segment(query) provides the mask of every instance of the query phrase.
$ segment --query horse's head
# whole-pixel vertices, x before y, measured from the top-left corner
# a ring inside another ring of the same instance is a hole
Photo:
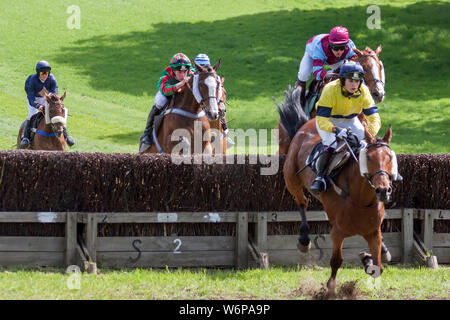
[[[45,118],[47,124],[51,125],[52,130],[58,138],[63,134],[63,130],[67,120],[67,111],[64,106],[63,101],[66,96],[66,92],[64,92],[63,96],[60,97],[56,94],[52,93],[50,94],[46,93],[44,96],[47,102],[45,109]]]
[[[201,66],[196,63],[195,64],[197,72],[194,75],[192,88],[194,96],[197,101],[202,107],[204,109],[209,120],[216,120],[219,115],[219,103],[223,96],[222,81],[216,72],[221,62],[220,58],[217,63],[212,67],[210,66]]]
[[[361,175],[365,177],[369,183],[374,189],[378,200],[387,203],[391,201],[392,186],[392,182],[398,180],[398,171],[396,153],[388,147],[393,133],[390,126],[382,139],[374,139],[366,129],[365,136],[366,142],[368,143],[366,147],[360,151],[359,162]]]
[[[385,96],[385,92],[384,88],[385,84],[385,76],[384,67],[382,62],[379,58],[379,53],[380,55],[382,48],[380,44],[375,51],[368,47],[363,50],[354,49],[354,51],[358,57],[358,61],[364,69],[365,73],[364,79],[366,84],[369,88],[372,96],[376,103],[380,103],[383,102]]]

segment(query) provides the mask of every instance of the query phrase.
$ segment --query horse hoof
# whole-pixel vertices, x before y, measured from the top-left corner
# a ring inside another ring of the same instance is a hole
[[[386,252],[381,254],[382,262],[384,263],[388,263],[390,262],[392,257],[391,256],[390,252],[388,251]]]
[[[309,251],[311,247],[311,242],[310,242],[306,245],[302,245],[299,241],[297,244],[297,247],[300,252],[305,253],[309,252]]]

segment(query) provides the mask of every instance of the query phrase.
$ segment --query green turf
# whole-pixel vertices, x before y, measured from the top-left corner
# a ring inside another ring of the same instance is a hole
[[[233,270],[199,269],[152,270],[140,269],[129,270],[125,269],[119,270],[100,269],[98,275],[82,273],[77,275],[64,273],[64,269],[47,268],[31,269],[15,268],[0,269],[0,299],[56,299],[60,300],[85,299],[117,300],[124,299],[236,299],[320,299],[323,295],[323,289],[330,274],[330,268],[316,267],[290,268],[273,267],[269,270],[253,269],[239,271]],[[374,279],[367,275],[359,265],[345,265],[338,271],[336,292],[339,299],[394,299],[398,300],[413,299],[450,299],[450,268],[443,266],[436,270],[410,265],[404,266],[386,266],[381,277]],[[354,282],[352,294],[342,289]]]
[[[174,53],[182,51],[193,59],[198,52],[206,52],[214,61],[221,57],[223,62],[218,72],[225,77],[229,103],[227,117],[233,129],[270,129],[276,126],[278,118],[271,96],[281,100],[286,87],[295,83],[299,62],[303,54],[306,40],[315,34],[328,32],[334,25],[344,25],[350,30],[350,36],[359,48],[383,46],[381,55],[386,71],[386,100],[379,106],[383,124],[380,135],[384,134],[388,124],[394,125],[392,145],[397,153],[441,153],[450,151],[449,129],[450,125],[449,50],[449,30],[450,5],[444,1],[377,1],[381,15],[381,29],[368,30],[366,23],[369,14],[365,11],[374,1],[262,1],[258,0],[246,1],[152,1],[142,0],[76,1],[81,11],[80,29],[69,29],[66,24],[70,16],[67,10],[74,1],[22,1],[2,0],[0,4],[0,25],[4,33],[0,55],[0,106],[1,120],[0,149],[13,149],[19,127],[27,113],[24,88],[25,77],[34,72],[35,63],[42,58],[51,62],[61,93],[67,89],[66,105],[72,116],[68,121],[69,132],[78,140],[73,151],[137,152],[139,138],[144,128],[148,112],[153,103],[158,77]],[[257,152],[256,146],[249,149],[237,148],[237,152]]]

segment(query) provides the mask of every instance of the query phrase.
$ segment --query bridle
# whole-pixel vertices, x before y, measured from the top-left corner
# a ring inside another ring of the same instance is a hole
[[[357,62],[360,63],[360,61],[364,59],[365,58],[372,57],[377,63],[377,55],[375,54],[366,54],[361,56],[360,56]],[[385,84],[382,80],[381,80],[375,77],[372,77],[374,78],[370,80],[375,82],[375,84],[380,83],[382,84],[384,90]],[[383,69],[384,67],[380,60],[380,64]]]
[[[206,110],[206,107],[205,100],[213,99],[217,101],[217,106],[222,100],[222,85],[220,80],[218,80],[218,76],[217,73],[213,72],[210,72],[206,73],[206,78],[210,77],[208,76],[213,76],[219,89],[219,92],[218,96],[214,95],[209,95],[205,97],[202,96],[199,89],[199,78],[200,74],[198,73],[194,74],[193,79],[192,88],[188,86],[197,102],[201,105],[203,110]]]
[[[393,174],[387,171],[388,170],[380,169],[382,170],[378,170],[371,174],[369,173],[365,173],[363,174],[366,179],[371,187],[374,189],[376,189],[375,185],[373,184],[372,180],[376,175],[385,174],[389,177],[391,187],[394,179]],[[390,147],[387,143],[381,142],[375,142],[377,143],[372,143],[367,145],[365,149],[367,150],[372,147],[387,147],[391,151]]]

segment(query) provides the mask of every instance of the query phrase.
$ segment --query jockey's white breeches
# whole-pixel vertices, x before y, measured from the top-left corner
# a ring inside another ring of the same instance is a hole
[[[358,137],[359,141],[363,141],[365,137],[364,132],[364,128],[357,116],[352,119],[330,118],[332,123],[337,127],[344,128],[350,128],[351,132],[355,134]],[[336,141],[335,133],[325,131],[320,129],[316,119],[316,127],[319,134],[322,139],[322,143],[326,146],[330,146],[336,148],[337,144],[332,142]]]
[[[28,119],[29,121],[31,117],[35,114],[39,112],[39,109],[38,109],[34,107],[29,104],[28,99],[27,99],[28,115],[27,121]]]
[[[169,99],[158,90],[157,94],[155,96],[154,104],[158,109],[162,109],[166,104],[168,100]]]

